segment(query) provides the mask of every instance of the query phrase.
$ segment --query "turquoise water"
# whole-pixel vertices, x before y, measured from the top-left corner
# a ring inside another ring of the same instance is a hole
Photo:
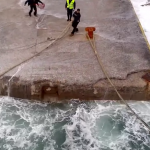
[[[142,125],[124,106],[114,101],[99,101],[81,102],[74,100],[64,104],[62,103],[54,104],[44,104],[36,102],[31,102],[27,100],[16,100],[12,98],[5,97],[1,97],[0,100],[0,150],[150,150],[150,135],[146,129]],[[130,102],[131,107],[150,125],[150,102]]]

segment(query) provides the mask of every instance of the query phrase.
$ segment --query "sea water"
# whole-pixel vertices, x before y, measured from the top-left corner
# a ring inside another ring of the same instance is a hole
[[[115,101],[86,101],[70,100],[69,102],[57,103],[46,103],[32,102],[28,100],[21,100],[15,99],[8,97],[0,97],[0,150],[150,150],[150,135],[148,131],[124,105],[119,103]],[[145,102],[142,101],[138,102],[130,102],[129,104],[150,126],[150,102]]]

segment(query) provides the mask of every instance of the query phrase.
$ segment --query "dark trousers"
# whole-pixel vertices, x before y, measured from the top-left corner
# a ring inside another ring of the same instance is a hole
[[[73,10],[68,8],[67,7],[67,12],[68,20],[70,20],[71,22],[72,14]]]
[[[37,13],[37,9],[36,5],[30,5],[30,9],[29,14],[30,17],[33,10],[34,8],[34,14],[36,17]]]
[[[71,33],[73,34],[78,31],[78,30],[77,26],[79,22],[75,21],[74,20],[72,24],[73,30]]]

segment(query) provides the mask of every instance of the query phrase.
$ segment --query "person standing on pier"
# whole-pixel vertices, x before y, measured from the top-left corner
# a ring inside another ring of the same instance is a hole
[[[31,14],[34,8],[34,16],[37,16],[37,9],[36,4],[37,6],[39,2],[40,3],[44,5],[44,3],[39,0],[27,0],[24,5],[26,5],[28,2],[28,6],[30,6],[29,16],[31,17]]]
[[[79,24],[81,16],[80,11],[80,9],[77,9],[77,11],[75,11],[73,15],[74,19],[72,23],[73,31],[71,32],[71,36],[73,36],[75,32],[79,32],[78,31],[77,25]]]
[[[66,2],[65,7],[67,11],[67,17],[68,17],[67,21],[71,21],[73,10],[75,10],[76,6],[76,4],[75,0],[66,0]]]

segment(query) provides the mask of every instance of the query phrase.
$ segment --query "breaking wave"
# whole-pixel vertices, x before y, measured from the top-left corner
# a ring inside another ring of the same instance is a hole
[[[27,100],[16,100],[12,98],[6,97],[1,97],[0,100],[0,149],[3,150],[68,150],[150,150],[150,134],[134,116],[127,110],[125,106],[114,101],[94,101],[82,102],[75,100],[71,100],[70,102],[60,103],[51,103],[53,104],[35,102],[31,102]],[[150,102],[130,102],[131,107],[150,125]]]

